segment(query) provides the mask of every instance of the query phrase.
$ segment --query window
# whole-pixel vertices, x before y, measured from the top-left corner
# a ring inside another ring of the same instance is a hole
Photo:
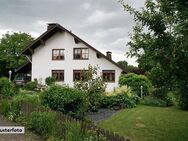
[[[52,52],[52,60],[64,60],[64,49],[53,49]]]
[[[74,59],[88,59],[89,57],[89,49],[85,48],[74,48],[74,53],[73,53],[74,55]]]
[[[77,81],[87,79],[85,77],[87,76],[85,76],[87,71],[88,70],[73,70],[73,81]]]
[[[57,81],[64,81],[64,70],[52,70],[52,77]]]
[[[106,82],[115,82],[115,70],[103,70],[102,72],[103,80]]]

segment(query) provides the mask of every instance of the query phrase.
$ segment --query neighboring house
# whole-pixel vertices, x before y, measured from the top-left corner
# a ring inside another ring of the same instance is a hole
[[[124,72],[123,68],[116,63],[111,59],[111,52],[107,52],[106,56],[84,41],[77,36],[60,25],[56,23],[52,23],[48,24],[47,31],[35,40],[23,50],[22,54],[29,56],[31,56],[32,60],[31,67],[31,72],[32,80],[37,79],[40,83],[45,84],[45,78],[51,76],[55,78],[58,83],[67,84],[70,86],[74,86],[74,81],[81,79],[81,71],[88,68],[89,65],[94,66],[99,66],[99,75],[102,74],[104,80],[107,84],[107,91],[113,90],[113,88],[118,86],[118,80],[121,73]],[[19,70],[26,70],[21,67]],[[28,65],[29,63],[23,66],[24,67]]]

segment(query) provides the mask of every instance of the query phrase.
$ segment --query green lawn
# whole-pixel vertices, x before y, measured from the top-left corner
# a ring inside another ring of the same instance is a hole
[[[98,124],[99,126],[112,131],[124,136],[129,137],[134,141],[188,141],[188,112],[180,110],[175,107],[166,108],[156,107],[144,106],[140,105],[136,108],[130,109],[126,109],[117,113],[111,118],[107,120],[99,122]]]

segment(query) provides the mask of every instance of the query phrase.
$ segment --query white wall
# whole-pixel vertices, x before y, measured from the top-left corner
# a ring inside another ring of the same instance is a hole
[[[75,44],[74,39],[70,34],[66,32],[61,32],[63,33],[57,33],[47,40],[44,45],[39,46],[39,47],[34,50],[34,54],[32,56],[32,79],[33,81],[36,77],[37,80],[42,80],[42,84],[45,84],[45,78],[49,76],[51,76],[51,70],[64,70],[64,84],[68,84],[69,86],[73,86],[73,70],[87,68],[90,63],[93,66],[99,66],[99,69],[100,73],[104,70],[115,70],[115,83],[107,83],[107,89],[105,90],[109,91],[113,90],[113,88],[118,86],[118,80],[120,73],[121,75],[122,70],[104,58],[97,58],[96,56],[96,52],[89,48],[89,59],[87,60],[74,60],[73,57],[73,48],[84,48],[88,47],[83,44],[84,43]],[[52,49],[64,49],[65,59],[63,60],[55,60],[57,61],[52,60]]]

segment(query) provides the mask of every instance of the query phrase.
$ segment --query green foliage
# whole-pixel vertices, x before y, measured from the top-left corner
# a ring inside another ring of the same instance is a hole
[[[163,100],[156,97],[150,96],[146,96],[145,98],[144,96],[144,100],[143,98],[139,103],[139,104],[151,106],[164,107],[166,106],[166,102]]]
[[[65,124],[67,131],[67,135],[66,133],[65,139],[69,141],[83,141],[83,132],[82,134],[80,125],[74,123],[66,122]]]
[[[13,101],[21,103],[19,102],[26,102],[31,103],[35,105],[40,105],[40,99],[38,94],[37,93],[31,94],[30,94],[26,92],[22,92],[17,95],[13,97]]]
[[[65,124],[67,132],[66,137],[65,135],[65,140],[68,141],[106,141],[105,137],[104,137],[96,132],[97,131],[90,130],[86,130],[82,131],[81,128],[80,124],[73,123],[67,122]]]
[[[125,60],[123,61],[118,61],[117,64],[118,64],[124,68],[128,73],[142,74],[145,74],[145,71],[142,69],[138,67],[130,65],[128,65],[128,64]]]
[[[126,86],[121,86],[123,87],[116,88],[113,92],[108,94],[109,95],[103,95],[103,96],[100,101],[102,109],[103,108],[111,108],[118,109],[127,108],[125,107],[130,108],[135,107],[137,102],[138,102],[139,98],[139,97],[132,93],[130,88]]]
[[[102,94],[105,91],[106,85],[102,78],[102,76],[98,76],[97,72],[98,70],[98,68],[97,67],[93,67],[89,65],[87,71],[83,71],[83,75],[85,79],[83,79],[74,83],[74,87],[77,89],[79,89],[85,92],[89,103],[89,110],[93,111],[97,111],[98,108],[100,104],[99,101]]]
[[[37,82],[35,81],[29,81],[31,82],[27,82],[24,88],[27,90],[31,90],[32,91],[36,89],[37,87]]]
[[[2,100],[1,103],[0,109],[1,108],[0,110],[2,115],[7,116],[8,116],[8,115],[11,110],[11,104],[8,100],[4,99],[6,100]]]
[[[148,95],[150,92],[152,87],[151,83],[148,79],[148,78],[143,75],[139,75],[131,73],[127,74],[122,74],[119,79],[119,82],[120,86],[126,85],[131,87],[132,91],[139,96],[141,95],[141,86],[143,86],[143,93],[144,95]]]
[[[139,68],[140,67],[148,71],[149,77],[156,88],[162,89],[166,92],[174,90],[178,90],[181,96],[180,103],[183,109],[188,109],[188,95],[187,97],[188,81],[188,64],[188,42],[187,40],[188,36],[188,32],[187,28],[188,24],[188,5],[187,1],[183,1],[173,0],[175,1],[167,0],[159,0],[161,1],[148,0],[145,2],[145,6],[142,10],[137,10],[126,4],[121,0],[121,2],[126,10],[131,13],[134,17],[136,24],[133,30],[133,35],[131,35],[131,40],[128,44],[130,50],[129,55],[138,57]]]
[[[17,95],[19,91],[19,90],[13,83],[9,82],[8,78],[4,77],[3,77],[1,78],[0,79],[0,95],[7,97]]]
[[[19,102],[18,104],[18,102],[4,99],[1,104],[1,111],[2,115],[3,115],[8,118],[8,119],[12,121],[16,121],[17,118],[21,115],[20,110],[21,106]]]
[[[45,82],[48,86],[54,84],[55,83],[55,79],[54,78],[49,76],[49,78],[48,76],[45,80]]]
[[[30,117],[29,121],[28,122],[28,128],[35,132],[37,134],[45,138],[49,137],[52,133],[54,128],[54,124],[56,123],[56,119],[54,114],[51,112],[33,112]]]
[[[42,95],[42,102],[47,105],[54,110],[60,111],[66,114],[68,114],[76,118],[82,119],[83,117],[84,119],[85,112],[87,108],[87,102],[85,97],[85,93],[81,91],[76,89],[63,86],[55,85],[51,86],[50,87],[50,88],[44,91],[44,92]]]
[[[26,62],[26,58],[23,56],[18,55],[22,52],[21,51],[34,39],[28,34],[19,32],[20,33],[11,32],[13,33],[7,32],[0,40],[0,77],[5,76],[9,77],[8,76],[8,72],[9,70],[13,70],[17,68],[21,65],[22,65]]]
[[[125,69],[127,69],[128,63],[128,62],[124,60],[125,61],[118,61],[117,64],[121,66]]]

